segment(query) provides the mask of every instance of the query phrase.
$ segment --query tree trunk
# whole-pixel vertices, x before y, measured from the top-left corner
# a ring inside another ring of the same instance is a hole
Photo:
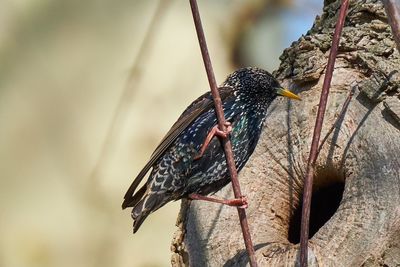
[[[320,150],[314,179],[313,200],[309,247],[309,266],[400,266],[400,126],[399,113],[400,57],[395,45],[381,1],[375,0],[351,1],[341,40],[321,139],[327,138]],[[270,107],[261,138],[253,155],[240,174],[240,182],[250,204],[247,213],[258,262],[260,266],[294,266],[298,264],[301,203],[304,177],[321,89],[333,31],[341,1],[326,1],[323,15],[317,18],[311,30],[283,53],[280,67],[275,74],[283,84],[301,95],[303,101],[294,103],[280,98]],[[234,208],[198,201],[183,201],[176,234],[172,246],[172,266],[246,266],[248,262],[237,214]],[[224,198],[232,198],[231,187],[227,186],[216,196]],[[343,106],[350,92],[354,93],[349,105]]]

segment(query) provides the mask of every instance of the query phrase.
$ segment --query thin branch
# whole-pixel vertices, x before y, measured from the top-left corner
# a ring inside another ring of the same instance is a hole
[[[391,27],[394,38],[395,41],[397,45],[397,49],[398,49],[400,53],[400,2],[397,0],[383,0],[383,1],[388,18],[388,21]]]
[[[214,102],[216,113],[218,120],[218,125],[221,130],[226,131],[225,120],[222,103],[217,86],[208,50],[199,12],[197,2],[196,0],[190,0],[190,3],[197,34],[202,55],[210,87]],[[232,183],[233,190],[235,198],[240,198],[242,195],[237,176],[237,172],[234,160],[230,138],[228,137],[222,140],[226,159]],[[237,208],[240,220],[244,241],[249,257],[249,262],[252,267],[256,267],[257,265],[254,248],[252,242],[245,210],[241,208]]]
[[[309,157],[307,165],[307,169],[304,184],[303,202],[302,211],[300,245],[300,267],[306,267],[308,262],[308,246],[309,228],[310,206],[311,202],[314,167],[317,157],[320,138],[327,101],[329,93],[329,89],[333,73],[336,56],[337,54],[340,37],[343,27],[349,3],[349,0],[342,0],[338,18],[333,36],[332,45],[330,52],[325,76],[321,94],[313,136]]]
[[[119,121],[124,121],[125,117],[123,116],[129,105],[133,97],[134,89],[140,81],[142,71],[140,67],[143,63],[155,35],[169,4],[170,4],[170,0],[159,0],[155,11],[153,15],[143,40],[139,48],[137,56],[133,63],[132,67],[123,92],[120,97],[112,118],[112,119],[107,131],[106,136],[102,144],[101,149],[90,176],[90,183],[94,183],[99,176],[100,165],[102,167],[108,154],[109,156],[113,140],[115,140],[115,135],[118,131]],[[134,82],[136,86],[133,86]]]

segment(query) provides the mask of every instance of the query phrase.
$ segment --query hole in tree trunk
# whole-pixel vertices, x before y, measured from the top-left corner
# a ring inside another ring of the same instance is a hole
[[[311,206],[310,213],[310,219],[309,234],[310,238],[329,220],[336,211],[341,201],[344,189],[344,180],[336,178],[333,182],[324,185],[318,186],[313,186],[313,190]],[[302,209],[302,202],[299,206],[296,210],[295,209],[290,221],[288,239],[290,243],[296,244],[300,242],[301,215]]]

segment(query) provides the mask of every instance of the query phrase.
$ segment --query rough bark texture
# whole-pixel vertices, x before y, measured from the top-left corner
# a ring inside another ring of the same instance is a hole
[[[312,237],[309,242],[309,266],[400,266],[400,113],[399,109],[400,57],[391,34],[381,1],[375,0],[351,1],[341,41],[333,78],[322,138],[330,133],[319,154],[314,181],[314,192],[339,184],[344,185],[343,198],[337,191],[328,202],[329,207],[336,199],[340,204],[335,212]],[[303,102],[289,102],[283,99],[277,100],[271,108],[263,133],[255,152],[240,174],[240,182],[249,201],[248,216],[259,266],[294,266],[298,263],[299,245],[291,243],[289,236],[293,234],[296,214],[299,209],[303,185],[303,180],[323,78],[333,30],[339,6],[339,1],[326,1],[323,15],[317,18],[311,30],[283,53],[281,66],[275,73],[282,83],[301,95]],[[172,266],[244,266],[248,264],[236,211],[232,208],[198,201],[183,201],[177,229],[172,246]],[[355,93],[352,99],[341,116],[340,111],[351,90]],[[233,196],[228,186],[216,196],[227,198]],[[335,122],[334,131],[328,131]]]

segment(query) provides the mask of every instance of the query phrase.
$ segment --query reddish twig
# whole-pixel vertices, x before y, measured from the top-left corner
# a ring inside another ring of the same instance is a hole
[[[397,49],[398,49],[400,53],[400,2],[397,0],[383,0],[383,1],[388,19],[388,21],[391,27],[394,38],[395,41],[397,45]]]
[[[202,55],[210,87],[214,102],[219,127],[222,131],[226,131],[226,126],[222,103],[217,86],[208,50],[199,12],[198,6],[196,0],[190,0],[191,9]],[[235,198],[240,198],[242,195],[237,176],[237,172],[234,160],[231,143],[229,137],[222,139],[224,149],[227,163],[232,183],[233,190]],[[254,249],[251,238],[245,210],[241,208],[237,208],[238,212],[245,245],[249,256],[250,265],[253,267],[257,266]]]
[[[321,94],[313,136],[310,152],[304,184],[302,213],[300,243],[300,267],[307,267],[308,257],[308,248],[309,226],[310,207],[311,201],[312,189],[314,170],[314,165],[316,161],[318,152],[318,148],[323,122],[325,112],[326,108],[330,85],[332,77],[341,33],[344,23],[347,9],[349,4],[349,0],[342,0],[338,18],[333,36],[332,45],[330,52],[325,76]]]

